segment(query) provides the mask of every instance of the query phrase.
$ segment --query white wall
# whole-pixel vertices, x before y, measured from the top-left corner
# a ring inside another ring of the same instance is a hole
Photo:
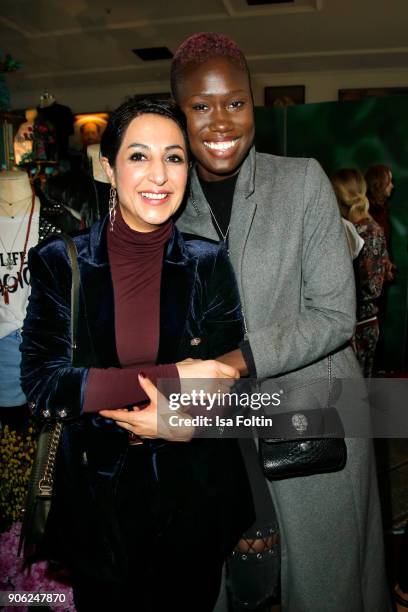
[[[346,88],[373,87],[389,87],[408,86],[408,67],[392,69],[367,69],[359,71],[319,71],[299,73],[283,73],[256,75],[252,80],[256,105],[263,105],[265,86],[294,85],[306,85],[306,103],[338,100],[338,89]],[[108,88],[103,87],[61,88],[55,87],[50,89],[60,103],[67,105],[76,113],[81,112],[91,112],[111,110],[117,106],[129,95],[140,93],[148,93],[169,91],[169,85],[167,81],[157,81],[146,84],[124,83]],[[42,91],[13,91],[13,83],[10,78],[9,83],[11,92],[12,108],[19,109],[36,106],[39,102]]]

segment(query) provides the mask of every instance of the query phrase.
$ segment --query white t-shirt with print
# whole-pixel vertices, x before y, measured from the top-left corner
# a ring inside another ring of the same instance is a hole
[[[38,200],[35,205],[24,264],[20,275],[21,258],[24,248],[29,218],[29,214],[23,213],[12,218],[7,216],[0,216],[0,339],[17,329],[21,328],[25,317],[30,288],[30,280],[27,262],[27,256],[29,249],[38,243],[39,233],[39,212],[40,206]],[[5,304],[3,285],[10,287],[8,293],[9,303]],[[13,287],[17,279],[17,287]]]

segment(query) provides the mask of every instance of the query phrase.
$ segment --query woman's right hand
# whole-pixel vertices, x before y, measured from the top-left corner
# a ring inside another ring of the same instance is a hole
[[[240,376],[239,372],[236,368],[216,360],[205,360],[189,358],[176,363],[180,379],[199,379],[197,378],[212,379],[216,378],[225,379],[238,379]]]

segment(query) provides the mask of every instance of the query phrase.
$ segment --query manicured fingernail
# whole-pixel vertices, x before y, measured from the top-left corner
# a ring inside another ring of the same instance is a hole
[[[144,379],[145,377],[146,379],[146,375],[142,370],[140,373],[139,371],[139,376]]]

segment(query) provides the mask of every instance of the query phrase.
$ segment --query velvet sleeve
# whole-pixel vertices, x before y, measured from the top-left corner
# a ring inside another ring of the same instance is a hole
[[[39,249],[31,249],[28,256],[28,262],[30,273],[31,290],[26,317],[23,326],[21,377],[21,383],[30,407],[36,416],[46,418],[52,417],[71,418],[80,415],[85,385],[88,372],[86,368],[72,367],[71,362],[70,313],[71,270],[67,258],[55,244],[49,242],[43,249],[45,257],[41,254]]]
[[[103,369],[91,368],[92,376],[89,376],[89,368],[71,366],[70,308],[71,272],[67,257],[58,249],[49,243],[44,249],[33,249],[29,251],[28,261],[31,278],[31,292],[25,321],[23,327],[21,378],[22,387],[32,411],[40,418],[61,418],[66,419],[78,417],[84,409],[91,412],[107,408],[113,408],[139,403],[147,399],[138,383],[137,372],[141,370],[154,382],[161,378],[179,379],[177,369],[175,365],[149,366],[131,369],[111,368]]]

